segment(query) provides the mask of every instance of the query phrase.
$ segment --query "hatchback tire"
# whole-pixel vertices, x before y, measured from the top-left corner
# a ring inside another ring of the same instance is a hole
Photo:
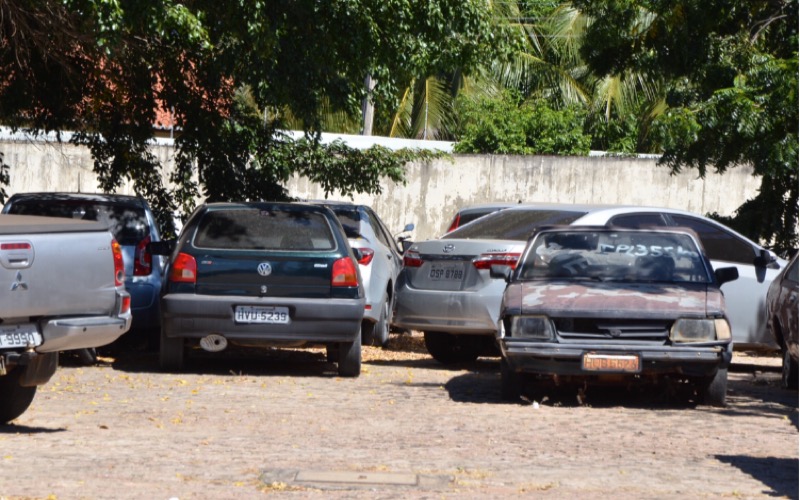
[[[784,346],[782,350],[783,357],[782,358],[782,369],[781,384],[784,389],[798,389],[799,379],[800,373],[797,361],[792,358],[789,349]]]
[[[343,377],[359,377],[361,369],[361,336],[357,334],[355,340],[351,342],[339,343],[338,353],[339,357],[338,364],[338,374]]]
[[[434,359],[444,364],[453,364],[471,362],[475,361],[479,356],[481,348],[480,338],[474,338],[470,335],[457,335],[441,332],[429,332],[425,331],[424,337],[425,344],[428,351]]]
[[[23,368],[17,367],[4,376],[0,376],[0,424],[5,424],[15,419],[27,410],[31,403],[37,390],[37,386],[24,387],[20,385],[20,379],[23,372]]]
[[[167,337],[162,331],[160,342],[160,368],[165,371],[183,371],[186,346],[184,338],[173,338]]]
[[[726,407],[726,400],[728,376],[728,372],[727,368],[719,368],[714,376],[706,381],[703,385],[701,393],[702,402],[705,404],[716,407]]]

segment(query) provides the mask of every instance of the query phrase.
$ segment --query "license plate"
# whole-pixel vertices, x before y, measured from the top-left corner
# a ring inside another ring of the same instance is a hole
[[[23,325],[5,326],[0,326],[0,348],[24,348],[30,346],[38,346],[42,344],[42,339],[41,335],[38,331],[35,324],[21,324]]]
[[[256,306],[237,306],[235,309],[235,322],[240,323],[277,324],[289,324],[291,321],[289,315],[289,311],[288,307]]]
[[[640,370],[640,358],[636,355],[617,355],[590,353],[583,354],[582,364],[583,370],[588,371],[624,373],[638,373]]]
[[[429,279],[433,281],[459,281],[463,280],[464,274],[464,269],[462,264],[432,264],[429,273]]]

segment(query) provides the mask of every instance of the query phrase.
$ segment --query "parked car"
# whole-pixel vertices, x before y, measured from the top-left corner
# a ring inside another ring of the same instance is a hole
[[[465,207],[458,210],[451,220],[451,221],[446,232],[449,232],[483,216],[518,204],[512,203],[498,202],[496,203],[478,204]]]
[[[165,261],[163,257],[152,255],[148,247],[149,243],[160,241],[160,233],[153,214],[146,201],[140,197],[126,195],[49,192],[34,193],[20,193],[12,195],[3,207],[2,212],[10,214],[36,215],[97,221],[105,225],[122,248],[125,271],[125,288],[131,297],[133,320],[130,331],[123,338],[129,341],[134,339],[139,344],[146,343],[155,349],[159,336],[159,296]]]
[[[798,256],[796,253],[788,264],[772,282],[767,292],[766,309],[767,325],[782,353],[782,387],[797,390],[799,374],[798,367]]]
[[[361,256],[358,262],[366,294],[365,312],[361,327],[362,337],[362,345],[373,345],[385,347],[388,343],[394,308],[394,289],[398,274],[402,266],[402,250],[398,245],[396,238],[376,213],[369,206],[337,201],[313,201],[332,210],[340,221],[351,246],[360,250]],[[404,232],[413,230],[413,223],[404,227]]]
[[[341,224],[329,209],[313,204],[251,202],[247,203],[213,203],[199,206],[187,221],[177,241],[154,246],[154,252],[165,253],[173,246],[167,268],[161,302],[161,321],[160,365],[165,370],[182,370],[188,348],[200,348],[210,352],[220,352],[230,344],[246,347],[299,347],[322,345],[327,346],[329,358],[338,359],[338,373],[343,376],[359,376],[361,367],[361,322],[364,314],[365,296],[357,262],[362,254],[350,248]]]
[[[674,229],[634,230],[594,226],[566,226],[539,230],[528,243],[515,269],[497,266],[491,270],[493,275],[505,277],[508,284],[502,298],[497,339],[501,353],[501,381],[503,398],[518,401],[528,374],[558,380],[560,384],[572,382],[624,384],[675,381],[696,389],[700,401],[715,406],[725,406],[728,368],[732,358],[731,328],[725,314],[725,301],[719,285],[736,279],[739,273],[735,267],[719,268],[714,272],[696,235],[689,230]]]
[[[443,363],[470,361],[489,350],[486,339],[492,339],[495,333],[504,283],[490,278],[489,271],[492,264],[515,264],[528,238],[538,228],[548,225],[611,225],[624,228],[669,227],[689,227],[697,233],[714,268],[733,266],[739,269],[739,279],[722,287],[728,305],[735,346],[744,349],[757,348],[778,349],[766,328],[765,301],[767,287],[786,262],[762,247],[723,225],[694,213],[670,208],[627,206],[551,204],[520,204],[484,216],[437,239],[414,243],[404,255],[404,265],[396,289],[397,302],[394,323],[397,327],[424,332],[426,345],[432,356]]]

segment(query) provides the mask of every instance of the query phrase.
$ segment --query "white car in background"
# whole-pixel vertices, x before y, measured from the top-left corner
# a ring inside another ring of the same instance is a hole
[[[787,263],[772,252],[718,222],[691,212],[668,208],[613,205],[519,204],[484,216],[439,238],[413,244],[404,255],[404,266],[396,288],[395,328],[424,331],[426,346],[433,357],[443,363],[467,362],[490,352],[492,336],[496,333],[501,297],[506,283],[488,276],[492,264],[514,265],[531,234],[538,228],[549,225],[611,225],[626,228],[671,227],[688,227],[698,234],[714,269],[735,266],[738,270],[740,279],[722,285],[732,327],[734,344],[737,349],[778,349],[766,326],[765,303],[768,286]]]

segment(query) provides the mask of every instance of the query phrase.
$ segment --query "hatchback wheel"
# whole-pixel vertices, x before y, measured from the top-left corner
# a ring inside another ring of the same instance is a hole
[[[30,405],[35,395],[37,386],[23,387],[19,383],[23,368],[17,367],[4,376],[0,376],[0,424],[4,424],[13,420],[25,412]]]
[[[701,395],[703,403],[711,406],[720,407],[726,407],[726,399],[728,376],[728,372],[727,368],[719,368],[713,378],[707,380],[702,388]]]
[[[167,337],[162,331],[160,342],[160,366],[162,370],[169,371],[179,371],[183,369],[184,365],[185,349],[185,340],[182,338],[173,338]]]
[[[361,335],[356,335],[355,341],[340,343],[338,350],[339,357],[338,370],[339,375],[343,377],[356,377],[360,375],[361,365]]]
[[[798,378],[800,374],[798,368],[798,362],[793,359],[788,348],[784,347],[782,350],[783,357],[782,362],[782,377],[781,379],[782,387],[788,389],[798,389]]]
[[[424,337],[426,348],[433,358],[444,364],[454,364],[474,361],[478,358],[481,348],[480,338],[476,336],[466,335],[457,335],[441,332],[424,332]]]

